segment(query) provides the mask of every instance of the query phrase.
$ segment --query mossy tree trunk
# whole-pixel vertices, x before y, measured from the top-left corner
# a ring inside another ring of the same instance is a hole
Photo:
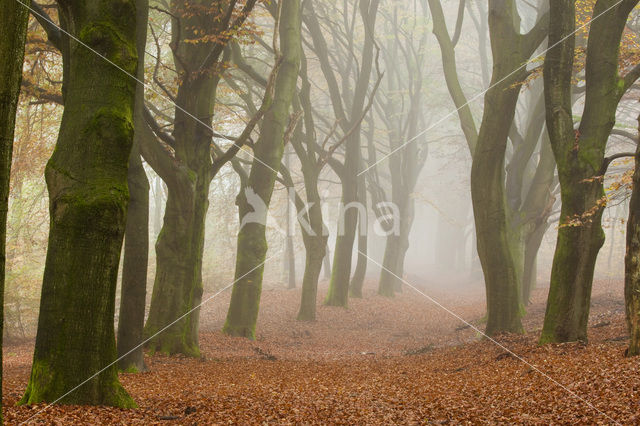
[[[260,136],[254,147],[254,159],[248,179],[246,189],[237,196],[240,224],[244,217],[253,210],[247,196],[250,190],[263,201],[265,206],[269,206],[277,173],[281,162],[284,149],[284,136],[289,117],[289,113],[296,88],[300,63],[301,49],[301,13],[299,0],[287,0],[282,3],[280,30],[280,43],[282,54],[282,60],[276,82],[273,103],[265,115],[261,128]],[[267,210],[259,221],[245,224],[238,233],[235,279],[229,308],[223,332],[232,336],[238,336],[254,339],[260,299],[264,266],[267,250],[265,230]]]
[[[571,86],[575,40],[575,3],[567,0],[551,1],[551,26],[548,45],[559,44],[547,53],[544,73],[547,125],[555,158],[558,166],[562,205],[560,225],[552,269],[550,288],[541,339],[541,343],[586,340],[592,282],[597,255],[604,242],[604,233],[601,226],[603,208],[606,203],[601,176],[606,171],[605,154],[606,144],[615,122],[616,108],[621,97],[636,79],[640,71],[638,67],[621,79],[618,72],[618,57],[621,38],[629,13],[637,4],[638,0],[625,0],[616,4],[613,0],[599,0],[594,7],[593,16],[602,14],[590,27],[587,50],[586,69],[586,95],[583,115],[578,129],[574,130],[571,99]]]
[[[531,196],[525,171],[539,140],[544,118],[544,102],[536,102],[534,108],[529,108],[529,120],[526,136],[520,141],[516,132],[511,109],[517,104],[519,89],[517,84],[526,73],[524,68],[509,76],[529,59],[546,34],[547,16],[543,5],[539,10],[539,20],[529,34],[520,34],[520,19],[512,1],[489,3],[489,27],[494,55],[493,84],[508,76],[499,87],[492,88],[485,98],[485,109],[482,125],[492,127],[497,126],[500,130],[495,138],[493,130],[481,129],[483,139],[479,142],[474,120],[458,77],[455,55],[456,41],[449,35],[440,0],[427,0],[434,19],[434,31],[440,46],[447,84],[452,100],[459,109],[458,114],[475,166],[475,174],[484,175],[478,182],[474,180],[477,208],[483,210],[476,219],[485,224],[476,224],[476,234],[482,232],[484,236],[476,235],[479,256],[484,270],[490,307],[511,312],[501,316],[512,325],[496,326],[496,320],[489,321],[491,332],[498,332],[504,329],[519,330],[519,321],[511,318],[520,312],[517,290],[523,277],[527,256],[536,258],[526,251],[527,243],[532,231],[532,221],[537,220],[536,214],[544,210],[547,204],[544,199],[530,211],[525,211],[522,195]],[[506,174],[504,170],[504,157],[507,137],[511,138],[514,149]],[[485,18],[481,12],[480,22],[474,21],[480,32],[480,51],[484,51],[483,28]],[[512,289],[508,291],[492,288],[503,276],[507,277],[501,284]],[[484,149],[480,159],[474,159],[481,141]],[[495,233],[491,228],[491,221],[501,224]],[[497,113],[505,113],[509,120],[504,117],[490,116]],[[461,27],[461,14],[455,28]],[[510,105],[497,105],[496,102],[506,102]],[[482,59],[484,76],[486,61]],[[530,251],[536,244],[528,244]],[[506,86],[510,89],[500,94]],[[485,190],[490,198],[483,195]],[[505,14],[513,16],[511,20]],[[548,189],[545,195],[550,196]]]
[[[166,135],[147,113],[146,117],[155,135],[147,131],[142,148],[144,157],[166,183],[168,192],[163,225],[156,243],[157,265],[149,315],[143,332],[150,340],[147,344],[150,350],[172,354],[179,353],[196,357],[200,355],[198,340],[199,310],[203,292],[202,269],[206,215],[209,203],[208,197],[211,181],[221,166],[211,157],[212,137],[211,127],[222,63],[228,60],[222,53],[229,39],[235,35],[255,5],[255,0],[246,2],[239,17],[228,12],[229,2],[214,0],[175,0],[170,4],[174,15],[172,19],[172,50],[175,63],[180,75],[175,108],[173,135]],[[173,157],[155,140],[156,136],[173,148]],[[226,163],[232,156],[220,160]]]
[[[129,162],[128,183],[130,197],[125,232],[124,253],[119,317],[117,335],[117,350],[119,361],[119,368],[124,371],[139,372],[146,371],[142,346],[145,308],[149,245],[149,183],[141,160],[140,145],[143,134],[142,127],[146,126],[143,115],[144,101],[144,85],[138,81],[136,88],[136,94],[134,114],[134,141]],[[136,16],[138,27],[136,33],[137,52],[144,52],[146,44],[148,13],[148,0],[136,0]],[[144,81],[144,53],[138,56],[138,80]]]
[[[2,342],[4,326],[4,313],[5,259],[6,253],[5,249],[6,229],[11,166],[16,113],[19,98],[29,11],[26,7],[17,2],[6,2],[0,9],[0,20],[3,24],[0,28],[0,57],[5,58],[0,65],[0,116],[0,367],[2,363]],[[2,423],[1,402],[0,404],[0,425]],[[2,382],[2,368],[0,368],[0,385]],[[0,388],[0,402],[2,398],[2,392]],[[27,0],[26,5],[30,4]]]
[[[59,1],[60,20],[65,30],[116,64],[118,69],[85,47],[69,38],[63,38],[63,60],[64,72],[63,93],[65,106],[56,148],[47,165],[45,173],[50,199],[50,234],[43,281],[37,334],[31,376],[21,404],[50,402],[131,407],[136,405],[120,384],[117,376],[114,313],[116,283],[128,204],[127,171],[133,136],[133,115],[136,81],[120,70],[136,75],[137,59],[135,34],[136,26],[136,10],[134,0],[94,1],[91,6],[79,1]]]
[[[508,137],[513,120],[522,82],[528,74],[522,64],[526,62],[546,36],[546,18],[539,19],[534,28],[526,35],[520,34],[520,18],[514,0],[495,0],[489,2],[489,24],[494,65],[490,89],[485,94],[483,117],[473,159],[471,175],[471,190],[477,237],[477,246],[485,280],[487,304],[487,321],[486,334],[491,335],[502,332],[523,332],[520,318],[521,310],[520,282],[522,272],[516,245],[519,233],[515,232],[510,222],[505,191],[505,172],[504,161]]]
[[[630,357],[640,355],[640,145],[639,143],[636,150],[635,169],[633,176],[633,188],[629,206],[629,214],[627,224],[626,244],[625,267],[625,300],[626,320],[630,338],[629,346],[627,350],[626,355]]]
[[[157,170],[167,185],[168,192],[162,229],[156,243],[156,272],[149,314],[144,331],[146,337],[154,337],[146,344],[150,350],[172,354],[179,353],[191,356],[199,356],[198,333],[199,309],[194,310],[201,302],[203,290],[202,277],[202,262],[206,213],[208,208],[208,197],[213,163],[210,154],[210,130],[206,127],[211,125],[215,100],[215,92],[219,78],[216,71],[212,69],[205,73],[200,73],[195,76],[185,75],[178,88],[177,103],[181,108],[176,108],[174,130],[176,160],[181,162],[182,168],[178,170]],[[202,63],[210,50],[198,44],[185,47],[185,53],[188,63]],[[154,336],[165,327],[179,319],[176,323],[158,335]],[[198,117],[198,122],[188,114]]]

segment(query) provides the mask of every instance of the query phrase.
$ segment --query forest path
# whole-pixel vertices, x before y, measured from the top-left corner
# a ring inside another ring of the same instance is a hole
[[[640,422],[640,363],[622,357],[626,345],[621,282],[598,281],[594,286],[589,345],[571,344],[537,347],[536,342],[542,322],[547,289],[538,289],[524,322],[528,335],[499,337],[500,343],[560,383],[565,389],[490,341],[476,339],[478,335],[424,297],[408,288],[392,301],[376,296],[371,282],[363,300],[352,300],[348,310],[318,306],[318,322],[304,323],[294,321],[300,290],[265,289],[255,342],[223,336],[219,331],[223,323],[229,296],[225,294],[203,306],[201,344],[204,360],[156,355],[146,359],[152,371],[140,375],[122,374],[120,379],[141,408],[135,410],[77,407],[51,407],[31,420],[33,424],[111,424],[314,423],[426,423],[441,424],[462,422],[547,424],[551,422],[612,424],[612,418],[628,425]],[[4,411],[6,424],[16,424],[34,415],[41,407],[13,407],[27,383],[33,343],[5,346]],[[424,284],[420,289],[481,329],[480,320],[484,312],[482,289],[438,288]]]

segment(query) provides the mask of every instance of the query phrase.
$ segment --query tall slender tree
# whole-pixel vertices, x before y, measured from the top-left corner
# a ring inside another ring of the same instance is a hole
[[[253,147],[254,157],[248,179],[237,198],[240,224],[251,211],[252,205],[249,196],[258,197],[267,208],[269,206],[278,170],[283,156],[285,131],[290,117],[289,113],[296,88],[300,64],[301,48],[301,13],[299,0],[280,0],[281,15],[276,18],[280,20],[277,30],[280,36],[280,50],[275,46],[277,62],[281,61],[276,81],[273,102],[265,116],[261,126],[260,137]],[[235,280],[226,321],[223,330],[226,334],[254,339],[260,299],[264,266],[267,252],[265,229],[267,209],[257,212],[260,216],[257,220],[245,223],[241,228],[238,234]]]
[[[354,64],[353,44],[346,54],[345,74],[340,81],[333,66],[333,60],[314,5],[310,2],[306,5],[307,11],[304,21],[311,37],[314,51],[318,58],[322,72],[328,86],[332,107],[339,127],[343,133],[348,136],[344,142],[344,161],[336,165],[330,163],[340,178],[342,189],[341,203],[343,210],[341,214],[341,225],[336,240],[332,273],[325,303],[331,306],[347,306],[351,274],[354,244],[359,210],[355,207],[358,202],[358,174],[361,169],[361,136],[360,127],[366,107],[366,98],[370,88],[371,78],[375,60],[375,26],[380,0],[364,0],[357,3],[358,11],[364,27],[364,39],[359,67]],[[356,75],[354,89],[350,91],[352,71]],[[353,29],[349,37],[353,38]]]
[[[5,276],[5,245],[9,190],[15,122],[22,77],[22,70],[29,13],[29,0],[23,5],[17,2],[6,2],[0,9],[0,20],[3,24],[0,28],[0,57],[5,58],[0,65],[0,125],[0,367],[2,364],[2,340],[4,332],[4,298]],[[0,389],[0,424],[2,424],[1,402],[2,394]],[[0,383],[2,383],[2,368],[0,368]]]
[[[434,31],[441,48],[446,80],[450,94],[458,110],[461,126],[472,156],[471,186],[478,252],[484,274],[487,298],[487,334],[493,334],[505,331],[521,332],[521,285],[524,266],[521,253],[523,245],[520,212],[511,208],[516,204],[521,207],[522,203],[507,204],[505,157],[508,141],[513,135],[512,128],[522,85],[529,73],[525,65],[547,35],[548,13],[541,9],[536,23],[528,33],[522,33],[521,17],[514,0],[502,0],[488,1],[488,19],[493,59],[493,70],[489,88],[485,94],[483,116],[479,132],[476,128],[469,104],[462,90],[457,74],[456,61],[454,49],[456,37],[452,39],[448,32],[440,2],[436,0],[427,0],[434,18]],[[539,138],[532,138],[526,147],[532,154]],[[459,14],[455,34],[459,34],[463,14]],[[530,156],[523,156],[522,164],[513,168],[524,167],[529,160]]]
[[[146,370],[142,345],[145,310],[149,244],[149,182],[141,160],[140,145],[144,133],[142,129],[146,124],[144,117],[144,53],[146,44],[149,8],[148,0],[136,0],[137,27],[136,34],[136,43],[139,54],[134,119],[134,139],[129,163],[128,184],[130,196],[125,235],[121,293],[117,338],[117,348],[120,369],[129,372]]]
[[[135,34],[136,28],[136,9],[134,0],[84,2],[73,0],[59,0],[58,5],[61,25],[71,36],[62,37],[64,113],[55,150],[47,165],[45,174],[50,198],[50,234],[42,290],[37,334],[30,380],[21,403],[31,404],[43,401],[82,404],[96,404],[130,407],[136,405],[120,384],[117,376],[115,331],[113,326],[116,283],[128,203],[127,172],[133,137],[133,115],[135,92],[137,57]]]

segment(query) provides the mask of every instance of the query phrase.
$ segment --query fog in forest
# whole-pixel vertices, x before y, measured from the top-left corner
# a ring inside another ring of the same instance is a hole
[[[394,204],[392,175],[407,171],[407,158],[416,156],[410,164],[416,185],[400,181],[395,191],[406,190],[413,214],[402,275],[416,285],[444,289],[474,290],[481,299],[485,283],[477,253],[470,184],[471,155],[458,113],[468,111],[476,128],[480,128],[486,91],[491,84],[492,62],[487,3],[480,1],[442,1],[442,12],[455,54],[454,78],[461,89],[462,100],[455,105],[445,77],[443,50],[433,30],[433,17],[426,0],[381,2],[373,22],[365,22],[354,2],[319,1],[313,10],[327,46],[326,59],[340,99],[333,99],[307,20],[303,18],[303,45],[315,125],[315,140],[333,159],[323,166],[317,183],[328,237],[328,258],[319,285],[327,287],[341,215],[341,181],[330,163],[344,161],[345,134],[334,111],[337,105],[348,112],[366,49],[365,25],[375,25],[372,68],[360,117],[349,117],[358,126],[363,173],[367,190],[365,203],[359,202],[359,230],[366,228],[368,256],[364,289],[374,292],[378,285],[389,231],[382,229],[385,218],[385,203]],[[29,44],[23,87],[27,89],[18,111],[8,229],[7,337],[27,337],[35,332],[40,285],[46,250],[48,200],[42,172],[54,145],[63,108],[58,102],[62,69],[61,56],[44,42],[47,36],[32,16],[29,25]],[[233,55],[243,55],[240,67],[232,61],[219,83],[212,125],[218,136],[240,133],[260,102],[261,81],[272,66],[273,11],[260,4],[252,16],[249,29],[233,47]],[[305,267],[305,249],[296,211],[295,194],[304,194],[302,164],[290,142],[285,147],[283,162],[289,168],[295,190],[288,190],[281,178],[276,180],[265,230],[269,248],[263,284],[268,288],[287,287],[291,275],[300,287]],[[233,283],[239,222],[236,201],[242,183],[230,162],[212,179],[206,221],[202,274],[205,292],[212,293]],[[171,24],[165,3],[152,4],[145,58],[146,98],[159,127],[170,131],[180,60],[172,56]],[[529,126],[544,113],[535,107],[542,99],[541,53],[547,44],[541,44],[525,65],[529,72],[517,106],[514,128],[506,148],[505,178],[510,185],[509,167],[521,138],[534,137],[533,148],[523,166],[520,198],[526,197],[540,160],[546,130],[537,129],[537,135],[526,135]],[[603,217],[606,238],[594,274],[599,279],[619,279],[623,276],[624,232],[629,193],[625,186],[615,185],[629,168],[628,160],[612,166],[606,182],[615,184]],[[558,177],[548,186],[550,207],[543,206],[545,230],[536,261],[536,286],[548,287],[560,212]],[[162,228],[168,192],[160,176],[143,160],[149,183],[149,230],[150,252],[147,292],[149,304],[156,266],[154,244]],[[623,131],[610,137],[608,152],[626,151],[635,144],[625,130],[632,134],[638,109],[635,100],[621,101],[616,127]],[[521,33],[527,33],[546,9],[544,2],[517,1]],[[254,155],[247,147],[236,156],[247,167]],[[358,235],[353,247],[352,271],[358,263]],[[214,139],[222,148],[230,146],[228,139]],[[583,100],[577,99],[574,109],[578,115]],[[305,137],[294,132],[292,138]]]
[[[572,367],[640,353],[640,210],[638,142],[640,55],[640,11],[637,0],[267,0],[95,0],[95,8],[77,0],[7,1],[15,6],[0,14],[10,31],[2,31],[2,125],[7,188],[6,243],[4,295],[5,401],[12,422],[32,419],[23,406],[44,403],[142,408],[124,421],[169,421],[201,416],[243,424],[286,419],[293,422],[425,423],[431,418],[473,423],[576,422],[575,412],[588,413],[588,421],[627,421],[628,408],[608,411],[605,405],[632,406],[613,389],[601,404],[575,383],[587,383],[590,372]],[[509,390],[487,365],[517,361],[549,386],[577,407],[553,412],[531,395],[509,402]],[[401,410],[411,385],[394,383],[406,374],[420,381],[445,371],[478,388],[471,398],[474,408],[495,399],[508,404],[482,417],[458,400],[468,389],[451,387],[448,375],[433,394],[445,401],[411,402],[413,409]],[[203,383],[221,383],[173,406],[149,396],[163,393],[155,387],[196,389],[186,371],[199,369],[202,362]],[[389,363],[384,393],[372,377],[337,380],[331,375],[377,368],[377,362]],[[586,350],[549,348],[557,379],[542,367],[542,343],[599,342]],[[360,395],[360,379],[367,409],[341,399],[345,412],[323,405],[330,392]],[[313,375],[332,381],[312,388],[305,375],[314,368],[328,368]],[[637,369],[611,375],[639,378]],[[276,393],[269,385],[287,375]],[[260,408],[251,419],[252,402]]]

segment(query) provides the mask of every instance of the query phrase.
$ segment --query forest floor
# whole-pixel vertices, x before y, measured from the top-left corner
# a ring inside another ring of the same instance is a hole
[[[256,341],[225,337],[220,332],[230,297],[227,292],[203,306],[201,317],[201,360],[157,355],[146,358],[150,373],[121,375],[121,381],[140,408],[125,410],[104,407],[14,406],[27,384],[33,347],[33,341],[4,346],[4,416],[7,424],[162,424],[316,424],[461,424],[494,423],[543,424],[640,424],[640,360],[624,358],[626,339],[622,283],[618,281],[597,281],[594,285],[588,344],[537,345],[546,302],[546,289],[536,290],[524,321],[527,333],[521,336],[505,335],[491,342],[410,287],[393,300],[375,296],[374,282],[368,282],[363,300],[351,300],[349,310],[318,306],[318,322],[308,323],[295,322],[300,290],[264,290]],[[482,289],[455,288],[443,289],[424,284],[421,290],[464,319],[483,330],[484,298]]]

